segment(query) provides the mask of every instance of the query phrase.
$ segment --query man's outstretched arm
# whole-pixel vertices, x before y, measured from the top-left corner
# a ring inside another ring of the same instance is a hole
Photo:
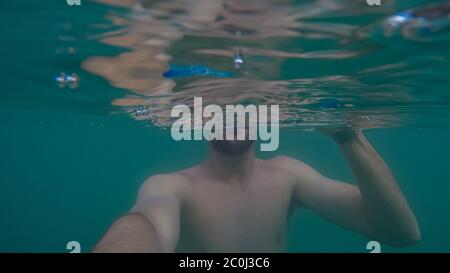
[[[94,248],[92,252],[99,253],[138,253],[161,252],[161,245],[155,229],[149,220],[138,214],[128,214],[123,216],[114,222]]]
[[[94,248],[92,252],[174,252],[178,240],[180,225],[179,221],[180,215],[180,203],[177,197],[176,190],[176,177],[168,176],[154,176],[144,183],[139,191],[136,204],[128,214],[120,218],[115,222],[112,225]]]
[[[296,200],[303,204],[332,222],[366,235],[387,244],[398,246],[408,245],[420,241],[420,231],[416,220],[390,169],[361,132],[356,132],[350,129],[344,129],[331,134],[338,144],[352,170],[357,182],[356,186],[326,178],[305,164],[292,159],[286,159],[283,165],[293,174],[297,182],[295,193]]]

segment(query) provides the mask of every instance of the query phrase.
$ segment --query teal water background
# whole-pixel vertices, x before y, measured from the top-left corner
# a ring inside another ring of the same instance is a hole
[[[155,129],[130,127],[126,124],[101,127],[89,125],[88,121],[77,127],[58,124],[40,124],[27,121],[10,120],[2,122],[3,131],[0,138],[2,161],[0,168],[2,189],[0,195],[1,228],[0,239],[0,252],[65,252],[67,241],[80,241],[83,251],[89,250],[114,219],[125,213],[132,205],[140,183],[148,176],[156,173],[174,171],[200,161],[206,154],[206,144],[199,142],[179,143],[172,141],[169,134]],[[450,129],[425,129],[401,128],[369,131],[365,133],[393,170],[419,221],[422,233],[422,240],[418,245],[404,248],[391,248],[382,246],[382,251],[403,252],[450,252],[449,190],[450,170],[448,163],[450,159]],[[368,239],[328,223],[310,212],[300,211],[294,217],[289,243],[291,251],[310,252],[365,252]],[[265,158],[277,154],[288,155],[304,160],[326,175],[347,181],[353,181],[350,171],[333,142],[324,136],[314,133],[283,132],[280,141],[280,147],[277,153],[263,154]]]
[[[139,185],[149,175],[181,169],[200,162],[206,154],[206,142],[174,142],[167,130],[142,125],[132,120],[125,114],[109,115],[117,109],[109,105],[112,99],[122,96],[129,91],[112,87],[103,79],[82,70],[79,64],[90,55],[116,55],[121,49],[109,47],[81,37],[75,42],[79,53],[62,59],[54,54],[59,42],[56,38],[61,30],[57,22],[70,20],[81,29],[95,23],[106,25],[107,21],[102,15],[110,8],[97,4],[89,5],[89,12],[67,7],[64,1],[45,1],[19,4],[14,1],[2,1],[0,15],[3,54],[0,70],[1,88],[0,127],[0,252],[66,252],[67,241],[79,241],[83,251],[88,251],[114,219],[126,212],[132,205]],[[422,231],[422,241],[414,246],[403,248],[392,248],[382,245],[382,252],[450,252],[450,129],[447,123],[440,127],[424,126],[402,126],[398,128],[372,129],[365,133],[390,166],[416,215]],[[325,222],[317,216],[307,211],[300,211],[295,214],[289,241],[289,250],[297,252],[365,252],[368,239]],[[286,155],[298,158],[310,164],[327,176],[347,181],[354,181],[350,171],[334,143],[323,135],[304,131],[282,130],[278,152],[257,154],[264,158]],[[61,71],[74,71],[83,79],[77,90],[59,89],[52,80]],[[444,82],[434,84],[448,92],[449,85]]]

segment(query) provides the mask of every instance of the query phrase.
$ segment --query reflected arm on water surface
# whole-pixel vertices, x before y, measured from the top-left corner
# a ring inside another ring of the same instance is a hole
[[[420,241],[420,231],[416,219],[389,168],[383,160],[361,132],[356,132],[345,139],[337,140],[344,155],[353,172],[357,182],[357,186],[333,180],[323,176],[305,164],[286,157],[284,166],[296,179],[295,201],[311,209],[329,221],[393,246],[404,246]],[[331,130],[326,133],[332,134]]]

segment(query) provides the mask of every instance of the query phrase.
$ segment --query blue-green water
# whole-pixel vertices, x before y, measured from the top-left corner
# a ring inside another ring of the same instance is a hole
[[[447,1],[389,1],[389,6],[375,12],[355,5],[345,13],[340,10],[296,18],[297,26],[276,18],[288,18],[283,8],[294,11],[314,10],[315,5],[303,6],[314,1],[300,1],[268,6],[273,23],[260,29],[247,20],[245,11],[228,14],[236,23],[232,26],[225,24],[202,30],[193,19],[179,19],[183,24],[168,15],[155,16],[156,21],[146,22],[145,11],[85,1],[78,7],[70,7],[63,1],[4,1],[0,4],[2,43],[0,130],[0,252],[66,252],[67,241],[80,241],[83,251],[88,251],[114,219],[127,212],[133,204],[139,184],[149,175],[178,170],[200,162],[206,156],[206,142],[174,142],[168,131],[159,127],[166,125],[164,109],[187,95],[200,94],[229,102],[233,99],[278,102],[286,109],[285,129],[281,131],[279,150],[272,153],[257,153],[260,157],[269,158],[280,154],[300,158],[328,176],[345,181],[355,181],[335,144],[321,134],[301,130],[344,123],[374,128],[366,131],[366,135],[392,169],[418,220],[422,233],[422,241],[417,245],[399,249],[382,246],[382,252],[450,252],[450,167],[450,97],[449,40],[443,35],[408,36],[383,34],[382,20],[399,11],[433,2],[442,3]],[[365,252],[368,239],[328,223],[308,211],[299,211],[295,215],[289,238],[289,250],[304,252]],[[197,64],[238,74],[230,79],[211,78],[165,79],[161,76],[171,62],[184,65]],[[79,87],[59,86],[54,79],[60,72],[75,73],[80,77]],[[152,123],[137,120],[130,114],[137,105],[150,105]],[[246,59],[246,66],[236,70],[233,66],[232,55],[239,51]],[[151,39],[158,32],[170,33],[169,38]],[[148,10],[165,10],[149,5]]]

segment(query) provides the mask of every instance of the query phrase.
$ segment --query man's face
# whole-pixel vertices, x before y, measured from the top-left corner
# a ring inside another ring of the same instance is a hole
[[[212,148],[224,155],[238,155],[243,154],[250,149],[255,141],[253,140],[213,140],[211,141],[210,141]]]
[[[250,140],[249,133],[250,135],[249,121],[247,120],[243,128],[237,126],[236,117],[235,116],[235,120],[234,128],[228,128],[233,131],[234,136],[233,140],[226,140],[226,130],[223,131],[223,140],[214,140],[210,141],[213,148],[220,153],[224,155],[238,155],[243,154],[249,150],[252,146],[255,140]]]

